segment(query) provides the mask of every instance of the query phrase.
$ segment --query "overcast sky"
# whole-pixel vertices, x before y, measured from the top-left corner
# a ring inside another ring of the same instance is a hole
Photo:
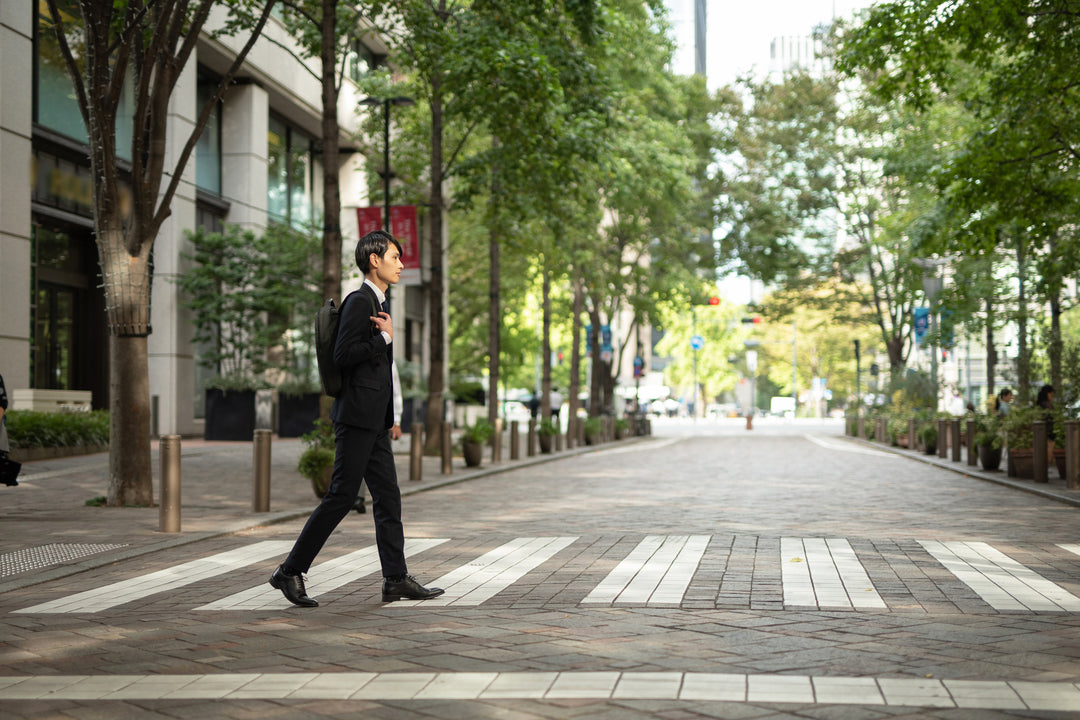
[[[707,59],[707,73],[710,87],[716,88],[731,82],[741,73],[754,69],[763,74],[769,70],[770,44],[775,37],[810,35],[814,27],[835,17],[847,17],[856,9],[870,5],[872,0],[708,0],[707,11],[708,40]],[[694,0],[665,0],[679,47],[673,70],[680,74],[693,74]]]

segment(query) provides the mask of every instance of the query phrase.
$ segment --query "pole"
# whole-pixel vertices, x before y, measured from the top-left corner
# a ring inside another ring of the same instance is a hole
[[[792,339],[792,387],[793,409],[793,420],[797,413],[798,398],[797,389],[797,326],[796,321],[792,321],[792,328],[793,332]]]
[[[698,415],[698,402],[697,365],[697,359],[698,351],[695,346],[693,349],[693,405],[694,409],[693,414],[693,418],[695,423]],[[692,336],[696,336],[696,309],[692,308]]]
[[[384,230],[390,233],[390,209],[391,207],[390,192],[390,106],[391,100],[388,98],[383,100],[384,110],[384,204]]]
[[[254,431],[253,454],[253,512],[269,512],[270,508],[271,444],[271,431],[267,429],[258,429]]]
[[[161,469],[161,499],[159,509],[159,531],[165,533],[181,532],[181,474],[180,469],[181,447],[181,437],[177,435],[166,435],[160,439],[159,450]]]

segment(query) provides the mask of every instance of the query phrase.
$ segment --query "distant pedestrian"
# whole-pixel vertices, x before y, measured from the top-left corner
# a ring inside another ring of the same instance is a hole
[[[560,417],[560,413],[563,402],[563,397],[557,387],[553,387],[550,394],[550,409],[551,417],[554,422],[558,423]]]
[[[269,582],[296,606],[315,607],[319,603],[307,595],[303,577],[333,531],[354,506],[364,479],[371,494],[376,544],[383,574],[382,602],[410,599],[420,600],[442,595],[443,589],[424,587],[408,574],[404,550],[404,533],[401,517],[401,497],[389,432],[394,424],[392,373],[393,322],[385,304],[388,287],[398,282],[403,268],[400,243],[384,231],[376,230],[360,238],[355,253],[357,266],[366,277],[364,284],[342,302],[334,361],[342,370],[343,391],[334,401],[329,415],[334,425],[336,444],[333,474],[328,491],[309,518],[284,563],[275,570]]]
[[[993,408],[996,413],[1003,416],[1008,414],[1013,400],[1013,392],[1008,388],[1003,388],[994,399]]]

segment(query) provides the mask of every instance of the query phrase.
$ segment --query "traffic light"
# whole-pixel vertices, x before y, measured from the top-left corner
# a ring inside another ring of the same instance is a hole
[[[763,319],[759,316],[746,316],[741,319],[742,324],[761,324]]]
[[[710,296],[708,299],[708,305],[716,306],[720,304],[720,298],[716,296]]]

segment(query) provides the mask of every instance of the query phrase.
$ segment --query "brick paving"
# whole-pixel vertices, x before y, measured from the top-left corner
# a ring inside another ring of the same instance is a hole
[[[459,464],[446,485],[433,458],[421,484],[407,482],[407,455],[401,456],[407,536],[448,540],[412,557],[409,569],[424,582],[444,575],[517,538],[567,536],[577,539],[480,606],[408,607],[381,604],[375,575],[322,594],[318,610],[199,611],[198,606],[264,583],[276,558],[97,612],[22,614],[17,610],[264,541],[294,539],[315,498],[294,470],[299,442],[275,440],[270,514],[251,513],[251,446],[185,443],[182,534],[157,533],[157,509],[86,508],[84,500],[104,492],[104,456],[29,464],[24,487],[5,489],[0,509],[0,553],[58,543],[116,543],[126,547],[0,578],[0,717],[225,717],[546,718],[851,717],[1080,717],[1080,685],[1080,612],[1000,611],[933,558],[919,541],[986,543],[1071,594],[1080,597],[1080,556],[1058,546],[1079,543],[1077,506],[924,462],[840,437],[839,425],[758,422],[750,433],[736,423],[655,422],[653,436],[517,464],[505,462],[468,473]],[[887,610],[837,610],[785,606],[780,547],[782,538],[846,538]],[[704,535],[710,540],[678,604],[589,605],[581,602],[646,536]],[[58,687],[90,675],[68,692],[73,698],[95,683],[112,683],[115,699],[4,699],[3,684],[13,677],[53,678]],[[353,515],[333,534],[320,563],[374,543],[370,517]],[[529,673],[560,674],[548,697],[525,693]],[[503,697],[484,695],[478,672],[515,691]],[[840,686],[866,693],[869,680],[875,701],[838,700]],[[741,679],[744,695],[729,700],[720,677]],[[580,698],[558,696],[580,686]],[[236,692],[214,695],[222,682]]]

